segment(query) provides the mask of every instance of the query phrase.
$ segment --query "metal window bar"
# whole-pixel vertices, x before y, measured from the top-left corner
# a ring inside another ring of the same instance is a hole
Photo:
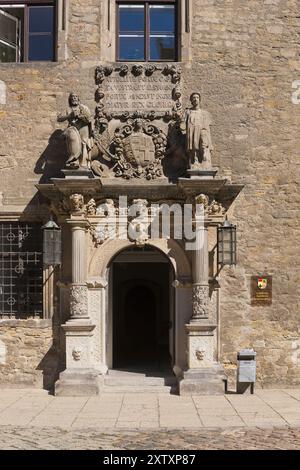
[[[17,318],[42,317],[43,309],[43,274],[42,251],[42,232],[40,224],[33,224],[13,222],[0,222],[0,318]]]

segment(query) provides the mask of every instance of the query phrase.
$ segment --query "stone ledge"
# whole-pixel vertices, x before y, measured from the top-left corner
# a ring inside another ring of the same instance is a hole
[[[1,327],[24,328],[36,328],[43,329],[47,328],[52,327],[52,320],[50,319],[0,319],[0,330],[2,328]]]

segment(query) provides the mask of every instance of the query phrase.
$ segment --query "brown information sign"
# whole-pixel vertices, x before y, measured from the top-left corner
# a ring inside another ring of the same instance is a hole
[[[272,276],[264,275],[259,276],[251,276],[251,305],[262,306],[267,306],[272,304]]]

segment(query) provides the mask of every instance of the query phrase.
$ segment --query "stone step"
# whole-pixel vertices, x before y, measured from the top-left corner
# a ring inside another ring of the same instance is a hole
[[[107,371],[107,375],[111,376],[124,377],[156,377],[169,377],[173,376],[172,371],[169,369],[157,371],[155,370],[145,370],[141,371],[137,370],[115,369],[110,369]]]
[[[137,386],[138,385],[120,385],[115,387],[110,385],[103,385],[101,389],[101,391],[105,392],[116,393],[145,393],[170,394],[175,391],[174,387],[168,386],[149,385],[145,386],[141,385]]]
[[[146,386],[144,387],[151,386],[171,386],[176,385],[176,377],[159,377],[133,376],[110,376],[108,375],[104,377],[104,385],[115,387],[122,386]]]

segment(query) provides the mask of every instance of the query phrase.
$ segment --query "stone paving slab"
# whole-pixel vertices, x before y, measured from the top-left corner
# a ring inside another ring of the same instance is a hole
[[[213,427],[224,428],[248,427],[258,426],[267,427],[300,426],[300,390],[258,390],[255,395],[238,395],[230,394],[222,396],[181,396],[161,394],[125,393],[112,394],[105,392],[96,397],[55,397],[42,390],[33,390],[29,389],[17,390],[0,389],[0,427],[7,426],[25,426],[45,428],[57,427],[63,429],[93,428],[98,429],[200,429]]]

